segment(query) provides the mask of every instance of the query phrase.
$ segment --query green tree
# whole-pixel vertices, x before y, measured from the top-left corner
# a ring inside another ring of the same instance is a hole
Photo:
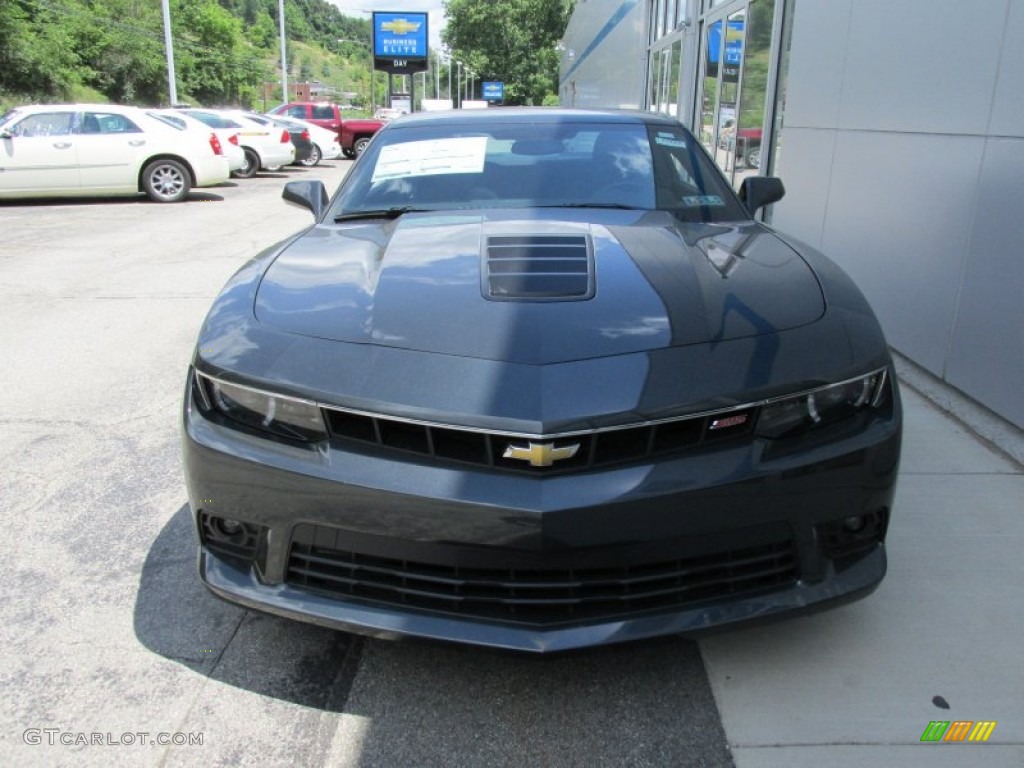
[[[175,28],[186,31],[181,43],[181,63],[178,68],[182,91],[203,103],[228,103],[237,101],[241,90],[247,86],[254,86],[260,77],[262,67],[258,57],[243,37],[241,20],[224,9],[214,0],[183,0],[176,10]]]
[[[441,38],[452,51],[453,57],[461,61],[485,80],[499,80],[505,82],[505,102],[513,104],[540,105],[549,95],[557,93],[559,57],[555,46],[563,34],[572,8],[572,0],[446,0],[445,8],[448,24]]]
[[[75,88],[83,83],[83,74],[74,43],[80,18],[74,14],[61,15],[44,6],[9,0],[0,4],[0,90],[29,94],[39,99],[48,98],[70,99]]]

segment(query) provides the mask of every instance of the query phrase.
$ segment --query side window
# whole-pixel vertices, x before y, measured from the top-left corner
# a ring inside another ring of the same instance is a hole
[[[314,106],[312,109],[312,119],[331,120],[334,118],[334,112],[332,107],[327,105],[322,106]]]
[[[297,105],[289,108],[286,112],[287,115],[296,118],[301,119],[305,119],[306,115],[306,105]]]
[[[53,112],[51,113],[34,114],[28,116],[11,126],[9,130],[13,135],[27,137],[50,136],[59,136],[71,134],[72,120],[74,113],[70,112]]]
[[[85,112],[83,114],[79,132],[85,134],[139,133],[141,133],[141,129],[130,119],[120,114],[96,112]]]

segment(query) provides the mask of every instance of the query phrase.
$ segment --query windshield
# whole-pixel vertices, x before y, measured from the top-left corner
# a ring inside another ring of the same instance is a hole
[[[188,114],[208,126],[215,129],[233,129],[241,127],[237,122],[225,116],[213,113],[197,111],[187,111]]]
[[[188,130],[188,123],[183,119],[172,114],[149,111],[146,114],[155,119],[178,130]]]
[[[682,126],[632,123],[492,123],[471,126],[435,125],[408,126],[380,132],[343,185],[330,214],[335,218],[352,219],[361,211],[381,213],[390,210],[460,210],[477,208],[606,207],[670,211],[683,220],[704,222],[729,221],[750,218],[716,169],[699,147],[697,141]]]

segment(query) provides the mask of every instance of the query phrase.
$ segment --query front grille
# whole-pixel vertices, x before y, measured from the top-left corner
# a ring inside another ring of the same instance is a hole
[[[587,236],[580,235],[537,235],[533,236],[493,236],[488,238],[485,250],[484,293],[486,298],[494,300],[529,300],[533,301],[580,300],[591,298],[595,290],[593,259]]]
[[[325,541],[339,541],[343,534],[330,528],[305,524],[295,527],[286,578],[292,586],[375,604],[532,625],[547,625],[621,617],[681,608],[705,601],[726,599],[783,588],[797,580],[797,559],[791,539],[696,557],[619,566],[564,569],[494,568],[446,566],[366,555],[324,545]]]
[[[563,471],[577,471],[611,464],[642,460],[678,452],[713,441],[750,435],[756,418],[756,407],[689,416],[631,426],[609,428],[585,433],[563,433],[550,436],[526,436],[509,433],[483,432],[448,426],[402,420],[330,407],[323,410],[332,436],[338,440],[419,454],[433,459],[465,463],[514,471],[540,472],[546,474]],[[574,447],[573,455],[564,457]],[[541,446],[549,445],[551,453]]]

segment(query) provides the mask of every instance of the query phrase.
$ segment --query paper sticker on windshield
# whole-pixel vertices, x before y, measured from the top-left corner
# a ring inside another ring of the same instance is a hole
[[[462,137],[409,142],[386,146],[381,149],[372,177],[372,182],[414,176],[470,173],[483,173],[488,137]]]
[[[686,148],[687,144],[684,139],[667,136],[659,135],[654,138],[656,145],[679,148]]]
[[[687,196],[682,198],[682,203],[688,207],[709,207],[724,206],[724,201],[720,196],[714,195],[701,195],[697,196]]]

